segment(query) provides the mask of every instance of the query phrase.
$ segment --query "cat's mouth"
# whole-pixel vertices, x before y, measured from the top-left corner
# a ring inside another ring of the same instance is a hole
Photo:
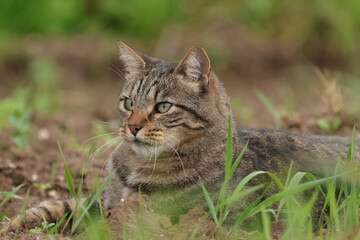
[[[164,150],[162,145],[158,145],[152,144],[148,142],[143,141],[139,139],[134,139],[131,146],[132,150],[138,155],[143,157],[146,159],[157,159],[163,153],[163,149]]]
[[[141,140],[137,138],[136,137],[133,141],[133,144],[135,144],[139,146],[143,145],[146,146],[154,146],[152,144]]]

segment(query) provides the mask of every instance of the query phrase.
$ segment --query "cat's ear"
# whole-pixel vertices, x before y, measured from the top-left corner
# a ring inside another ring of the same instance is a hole
[[[209,58],[206,52],[203,48],[196,46],[194,46],[188,51],[181,61],[177,66],[175,70],[177,72],[184,75],[188,78],[193,81],[202,81],[207,85],[209,81],[209,76],[211,72],[211,66]]]
[[[127,73],[127,75],[131,75],[140,73],[145,69],[146,63],[141,54],[138,53],[132,49],[124,43],[120,41],[118,42],[119,48],[119,57],[123,65],[124,69]]]

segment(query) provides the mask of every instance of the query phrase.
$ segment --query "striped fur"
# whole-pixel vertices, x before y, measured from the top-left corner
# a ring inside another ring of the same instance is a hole
[[[228,96],[221,82],[211,70],[210,60],[203,48],[192,47],[179,63],[168,63],[146,56],[131,49],[120,41],[120,58],[124,66],[126,81],[120,96],[119,107],[121,124],[119,132],[124,141],[110,156],[108,164],[108,172],[115,171],[115,175],[106,188],[103,197],[104,209],[109,210],[123,199],[135,196],[139,190],[150,195],[170,191],[173,198],[180,191],[197,188],[199,179],[212,186],[215,193],[224,176],[224,162],[229,118],[233,119]],[[233,136],[233,155],[237,156],[246,143],[250,143],[231,184],[235,185],[241,178],[254,171],[261,170],[273,172],[287,171],[291,161],[295,162],[296,170],[308,171],[321,175],[326,170],[331,172],[334,168],[337,159],[343,159],[347,152],[340,153],[341,149],[346,150],[349,144],[349,138],[300,135],[260,129],[256,130],[241,130]],[[40,222],[43,214],[48,221],[56,220],[73,209],[74,200],[59,202],[43,202],[37,207],[28,210],[25,222]],[[172,105],[162,113],[159,107],[163,102]],[[20,224],[18,217],[8,229],[16,227]],[[360,139],[356,148],[360,150]],[[236,125],[232,119],[233,130]],[[357,160],[360,156],[357,151]]]

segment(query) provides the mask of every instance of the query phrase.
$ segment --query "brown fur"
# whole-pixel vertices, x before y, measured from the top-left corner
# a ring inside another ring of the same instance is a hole
[[[203,198],[200,194],[195,196],[192,191],[199,190],[199,179],[212,188],[214,195],[223,179],[224,171],[226,142],[228,127],[228,120],[232,118],[229,99],[222,84],[212,71],[209,59],[204,49],[197,47],[190,49],[180,63],[166,63],[160,60],[146,56],[133,50],[120,41],[120,58],[125,66],[126,82],[121,93],[119,107],[121,124],[119,132],[124,141],[113,153],[109,159],[108,172],[116,171],[114,176],[104,192],[103,201],[105,209],[110,209],[124,199],[134,196],[140,191],[155,196],[165,192],[170,193],[163,197],[174,198],[180,192],[190,192],[194,198]],[[234,133],[233,139],[234,145],[233,157],[237,156],[248,141],[248,148],[238,168],[232,181],[233,186],[251,172],[262,170],[277,173],[286,172],[293,160],[296,171],[307,171],[320,175],[333,172],[337,159],[344,159],[349,145],[349,138],[306,135],[299,135],[263,129],[249,130],[244,129]],[[42,214],[49,220],[59,219],[65,212],[64,203],[54,202],[45,202],[39,207],[29,210],[25,220],[33,221]],[[160,113],[157,108],[159,103],[168,102],[171,106],[166,113]],[[134,108],[130,110],[125,103],[130,100]],[[234,130],[236,124],[231,119]],[[356,149],[360,149],[359,141]],[[17,219],[15,225],[20,224]],[[360,157],[357,151],[357,160]]]

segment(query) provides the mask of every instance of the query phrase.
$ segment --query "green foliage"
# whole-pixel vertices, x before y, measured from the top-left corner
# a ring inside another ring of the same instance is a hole
[[[162,27],[170,21],[175,21],[183,16],[183,10],[180,2],[176,1],[156,0],[150,0],[118,1],[114,0],[102,1],[76,0],[55,0],[51,1],[39,0],[35,0],[30,2],[22,0],[17,1],[7,0],[3,0],[0,4],[0,28],[2,32],[12,34],[21,34],[34,32],[46,34],[56,34],[61,33],[65,34],[77,32],[88,32],[99,31],[99,29],[115,32],[120,30],[126,33],[140,35],[146,37],[152,37],[158,34]]]
[[[357,47],[357,42],[359,38],[360,20],[360,5],[358,1],[346,1],[336,0],[328,1],[320,0],[298,1],[290,1],[282,0],[278,1],[264,0],[245,0],[236,8],[238,19],[246,24],[249,28],[254,29],[264,35],[269,35],[278,37],[279,39],[288,43],[295,47],[299,46],[307,41],[319,41],[326,46],[351,54]]]
[[[322,118],[321,118],[317,120],[317,126],[321,128],[323,130],[327,132],[334,132],[341,127],[342,122],[340,118],[336,118],[332,120],[329,121],[329,120]]]
[[[206,21],[209,17],[222,14],[222,10],[227,13],[226,20],[230,19],[232,23],[244,26],[251,31],[259,34],[264,38],[271,39],[275,37],[293,50],[304,44],[320,44],[325,48],[330,48],[354,57],[358,46],[360,23],[360,4],[355,0],[344,1],[338,0],[327,1],[323,0],[295,1],[248,0],[221,2],[214,1],[193,3],[189,1],[144,0],[122,1],[111,0],[103,1],[79,0],[35,0],[31,1],[21,0],[1,0],[0,5],[0,32],[4,35],[19,35],[31,33],[52,34],[95,33],[104,31],[143,38],[147,41],[155,39],[161,32],[165,26],[181,22],[184,27],[191,28],[193,24],[192,20],[187,23],[186,19],[198,19]]]

